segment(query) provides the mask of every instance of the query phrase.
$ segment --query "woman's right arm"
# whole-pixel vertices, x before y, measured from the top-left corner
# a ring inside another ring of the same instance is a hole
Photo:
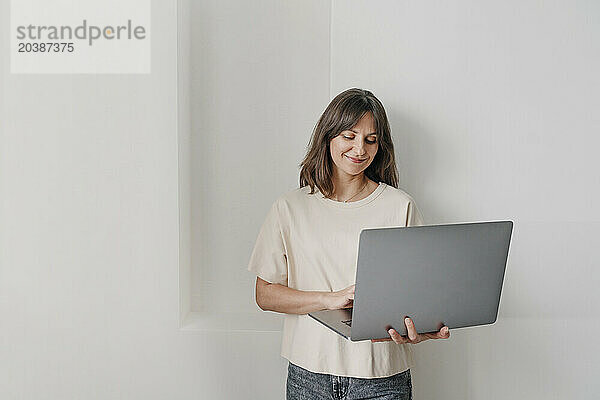
[[[280,284],[270,283],[257,276],[256,285],[256,301],[258,306],[265,311],[271,311],[290,314],[305,314],[316,311],[328,309],[352,308],[355,284],[342,290],[335,292],[313,291],[304,291],[290,288]]]

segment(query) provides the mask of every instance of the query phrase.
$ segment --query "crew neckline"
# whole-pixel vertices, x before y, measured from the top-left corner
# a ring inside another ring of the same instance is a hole
[[[316,194],[319,199],[324,202],[332,206],[339,208],[355,208],[360,207],[369,203],[379,196],[383,191],[386,188],[387,184],[383,182],[379,182],[377,188],[370,194],[366,197],[357,201],[352,202],[348,202],[338,201],[325,197],[318,189]]]

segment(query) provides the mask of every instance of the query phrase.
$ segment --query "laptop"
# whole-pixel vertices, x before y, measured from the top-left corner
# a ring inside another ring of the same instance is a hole
[[[444,324],[451,329],[491,324],[496,322],[513,226],[513,220],[404,227],[368,228],[360,231],[353,308],[312,312],[308,315],[347,339],[354,341],[389,338],[388,329],[393,328],[402,335],[407,335],[404,319],[407,315],[412,319],[418,333],[438,332]]]

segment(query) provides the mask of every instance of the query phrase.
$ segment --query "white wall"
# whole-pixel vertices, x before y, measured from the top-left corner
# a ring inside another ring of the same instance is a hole
[[[369,89],[382,100],[390,117],[402,185],[422,207],[427,223],[514,219],[515,223],[498,323],[489,327],[456,330],[450,342],[418,344],[418,365],[414,373],[418,398],[473,399],[525,398],[529,399],[568,398],[588,399],[600,397],[598,356],[600,349],[595,336],[599,328],[600,305],[598,257],[600,214],[597,204],[600,193],[598,146],[600,95],[600,54],[597,43],[600,32],[600,6],[597,2],[479,1],[436,2],[381,1],[332,1],[332,32],[331,97],[352,85]]]
[[[261,314],[254,301],[253,284],[256,276],[245,270],[260,226],[273,201],[282,193],[298,186],[298,165],[302,159],[313,127],[329,100],[329,3],[320,1],[285,1],[271,0],[258,2],[235,2],[205,1],[192,3],[191,50],[191,133],[192,299],[191,310],[206,314],[233,314],[237,312],[249,312],[254,319]]]

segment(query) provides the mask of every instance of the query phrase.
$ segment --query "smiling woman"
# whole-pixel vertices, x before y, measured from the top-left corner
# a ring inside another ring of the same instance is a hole
[[[389,330],[390,338],[383,341],[351,342],[306,315],[312,311],[351,308],[353,303],[359,233],[363,228],[374,227],[423,225],[423,218],[412,197],[398,187],[398,178],[389,124],[382,104],[371,92],[354,88],[343,92],[333,99],[316,124],[307,153],[301,164],[300,187],[279,197],[273,204],[260,230],[247,268],[256,274],[256,301],[261,309],[285,314],[281,355],[288,360],[287,399],[324,398],[364,398],[409,399],[412,395],[410,369],[414,364],[411,346],[423,340],[449,338],[448,330],[429,336],[417,335],[410,319],[406,320],[408,337],[401,337],[394,329]]]
[[[374,189],[373,184],[380,180],[397,188],[398,178],[394,155],[394,149],[388,119],[383,105],[371,92],[354,88],[342,92],[332,100],[317,123],[310,142],[308,151],[301,165],[300,186],[310,185],[312,195],[316,187],[329,198],[336,192],[339,197],[362,186],[364,177],[373,182],[367,188]],[[334,168],[334,165],[340,165],[340,170]],[[339,182],[340,179],[350,185]],[[338,180],[338,188],[334,187]]]

